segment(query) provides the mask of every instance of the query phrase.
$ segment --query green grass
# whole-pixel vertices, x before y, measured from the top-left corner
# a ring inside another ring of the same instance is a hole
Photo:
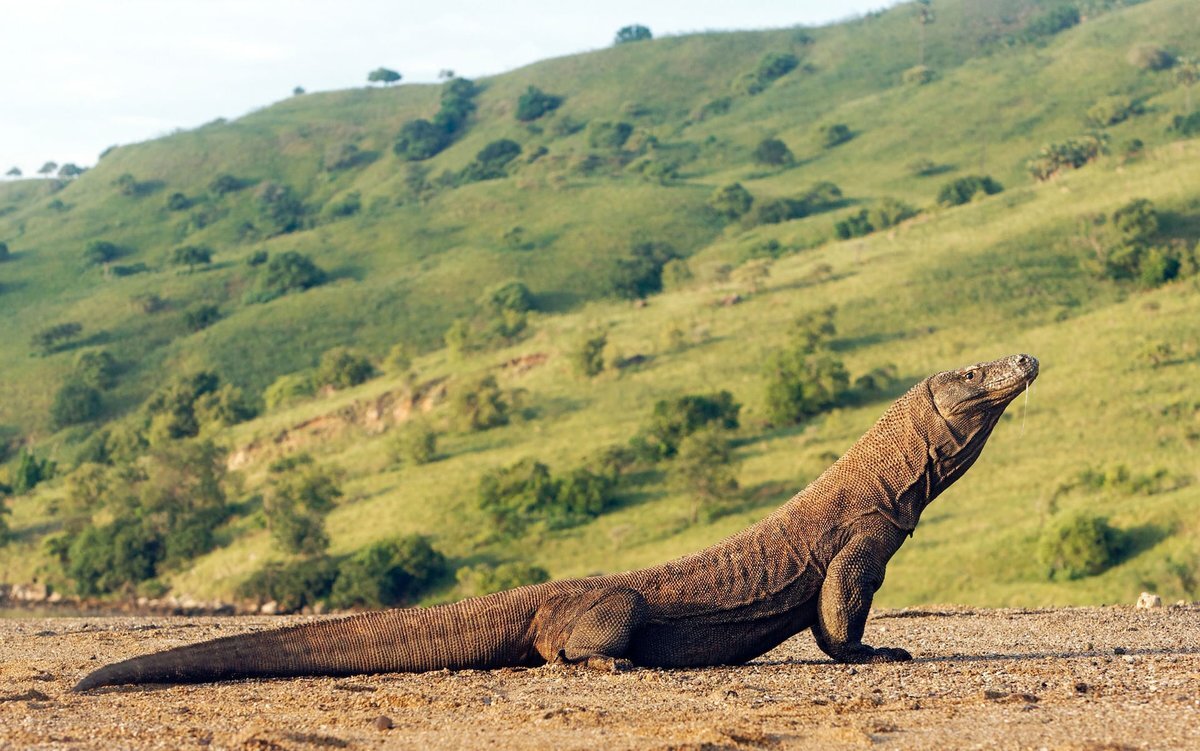
[[[347,469],[347,494],[328,521],[336,554],[411,531],[430,535],[455,564],[525,559],[561,577],[646,565],[699,548],[761,517],[809,480],[874,422],[887,399],[835,410],[797,429],[768,430],[764,426],[762,364],[797,313],[837,304],[837,350],[854,376],[891,362],[908,384],[934,371],[1023,350],[1041,357],[1044,369],[1025,416],[1015,403],[972,474],[929,509],[913,540],[896,556],[879,602],[889,605],[935,602],[1029,605],[1126,601],[1152,586],[1169,599],[1191,595],[1178,571],[1197,564],[1196,484],[1153,495],[1054,490],[1082,470],[1121,464],[1195,479],[1199,417],[1190,390],[1198,375],[1200,292],[1192,279],[1147,292],[1094,279],[1080,266],[1079,221],[1139,197],[1194,221],[1200,143],[1171,141],[1165,126],[1184,98],[1169,74],[1142,73],[1124,59],[1129,47],[1146,40],[1186,52],[1195,36],[1184,0],[1158,0],[1102,14],[1039,45],[978,45],[1038,4],[1008,0],[992,4],[942,2],[926,54],[937,80],[920,88],[900,84],[901,73],[917,61],[911,8],[817,30],[806,45],[794,29],[670,38],[544,62],[481,82],[478,110],[466,136],[429,162],[433,174],[463,168],[485,144],[502,137],[549,152],[506,179],[458,187],[419,205],[404,196],[405,166],[390,151],[402,122],[437,110],[437,88],[413,86],[296,96],[240,119],[117,150],[53,197],[44,181],[0,183],[0,235],[18,256],[0,267],[0,311],[10,335],[0,339],[0,430],[68,463],[85,430],[51,431],[48,404],[79,350],[31,357],[28,335],[49,324],[74,320],[127,365],[105,418],[123,420],[168,374],[205,367],[256,393],[281,374],[309,367],[330,346],[354,344],[381,358],[395,341],[409,341],[426,351],[414,364],[422,379],[447,376],[451,389],[471,374],[494,369],[504,387],[523,389],[531,417],[479,435],[455,432],[445,406],[431,412],[443,458],[429,466],[397,468],[390,459],[389,435],[327,420],[336,430],[318,435],[296,427],[405,388],[398,373],[215,434],[232,451],[253,447],[241,472],[250,493],[282,445],[303,448]],[[629,440],[661,397],[729,388],[744,405],[740,447],[742,495],[726,514],[689,526],[690,503],[655,476],[589,525],[507,541],[495,540],[474,499],[479,475],[527,456],[564,471],[603,446]],[[164,203],[175,190],[197,198],[217,173],[288,184],[316,211],[353,190],[362,194],[362,214],[279,237],[239,239],[238,225],[258,220],[253,188],[202,204],[217,220],[193,232]],[[1036,560],[1037,537],[1051,515],[1078,508],[1100,511],[1139,540],[1128,558],[1101,575],[1071,582],[1048,581]],[[508,349],[454,361],[437,346],[450,320],[469,311],[482,289],[511,277],[525,280],[547,309],[531,318],[531,336]],[[1096,100],[1115,93],[1143,98],[1147,113],[1108,130],[1113,147],[1135,136],[1149,145],[1147,157],[1127,164],[1113,156],[1044,185],[1033,185],[1024,164],[1044,144],[1087,132],[1083,114]],[[637,143],[653,135],[661,145],[651,158],[684,158],[679,179],[660,186],[616,165],[583,175],[587,134],[553,137],[552,120],[563,118],[632,121]],[[833,180],[846,192],[847,208],[753,230],[721,225],[703,206],[713,189],[738,179],[758,198],[797,195],[819,180]],[[651,299],[646,308],[597,299],[612,261],[641,240],[666,240],[691,257],[696,283]],[[249,517],[223,530],[225,545],[168,578],[177,592],[226,596],[262,562],[280,557]],[[16,541],[0,550],[0,579],[60,578],[39,542],[57,524],[46,505],[65,491],[61,478],[11,502]],[[322,287],[261,305],[243,302],[254,276],[244,260],[259,249],[308,252],[334,279]],[[806,64],[754,97],[733,96],[729,112],[695,123],[691,117],[767,51],[792,51]],[[927,209],[896,230],[830,243],[835,219],[887,195]],[[583,332],[607,329],[610,354],[652,356],[647,365],[584,382],[571,371],[568,354]],[[803,249],[776,262],[763,292],[710,280],[717,264],[740,262],[749,247],[770,239]],[[932,211],[936,190],[948,179],[971,173],[991,173],[1007,191],[961,208]],[[146,263],[150,272],[108,277],[81,262],[85,242],[99,237],[130,249],[119,264]],[[536,133],[511,118],[516,97],[530,84],[567,99]],[[750,151],[766,135],[784,139],[797,156],[797,166],[770,172],[752,164]],[[325,151],[345,141],[380,154],[367,166],[332,174],[320,169]],[[215,248],[214,268],[183,274],[165,263],[172,248],[186,242]],[[198,334],[186,331],[181,313],[201,300],[220,305],[223,320]],[[143,198],[122,197],[110,183],[125,171],[162,186]],[[828,151],[817,146],[816,127],[845,121],[856,137]],[[549,355],[547,363],[518,377],[497,364],[535,351]],[[667,350],[664,335],[672,326],[700,334],[681,352]],[[152,292],[169,301],[164,312],[143,314],[130,300]],[[922,156],[946,167],[940,176],[913,177],[907,165]],[[1145,353],[1159,341],[1173,346],[1175,361],[1155,368]],[[514,225],[525,229],[522,248],[502,239]],[[748,297],[733,308],[714,304],[732,291]]]

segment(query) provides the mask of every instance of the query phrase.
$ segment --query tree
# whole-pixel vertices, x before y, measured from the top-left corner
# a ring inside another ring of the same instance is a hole
[[[42,329],[34,333],[31,338],[31,345],[43,355],[51,354],[57,351],[76,338],[82,333],[83,327],[79,322],[65,322]]]
[[[169,195],[166,202],[167,209],[171,211],[182,211],[192,207],[192,201],[184,194],[180,192],[174,192]]]
[[[754,200],[752,194],[739,183],[734,182],[717,189],[710,197],[708,201],[708,206],[727,219],[736,220],[750,211]]]
[[[11,177],[19,178],[23,176],[22,170],[18,166],[13,166],[6,172],[6,176]]]
[[[292,92],[293,96],[300,96],[305,94],[306,90],[301,86],[298,85],[293,88]]]
[[[367,356],[349,347],[335,347],[322,354],[314,378],[314,383],[319,386],[331,386],[336,389],[343,389],[361,384],[373,377],[378,372]]]
[[[219,388],[220,380],[216,373],[208,370],[175,376],[153,393],[143,407],[151,423],[151,438],[156,441],[171,440],[195,436],[199,433],[201,421],[196,411],[197,403],[204,395],[214,392]]]
[[[479,431],[508,424],[510,406],[493,375],[489,375],[451,391],[452,409],[468,430]]]
[[[422,465],[431,462],[436,455],[437,433],[426,423],[422,421],[416,421],[407,425],[400,431],[393,444],[393,453],[396,461],[414,465]]]
[[[99,415],[101,410],[101,397],[98,390],[80,381],[72,379],[63,385],[56,394],[51,407],[51,419],[54,426],[60,428],[91,421]]]
[[[325,528],[325,517],[334,507],[335,501],[343,495],[340,484],[341,472],[336,469],[318,466],[306,453],[274,463],[271,468],[272,477],[262,504],[271,537],[287,552],[309,556],[314,556],[323,552],[330,542]]]
[[[739,416],[741,405],[734,400],[731,393],[725,390],[710,394],[691,394],[669,400],[661,400],[655,404],[649,425],[644,428],[638,440],[654,458],[669,458],[675,456],[683,439],[702,428],[711,427],[723,430],[735,430],[739,425]]]
[[[325,281],[326,275],[314,262],[311,258],[296,251],[287,251],[270,256],[260,280],[259,287],[261,299],[268,300],[293,292],[302,291],[321,284]]]
[[[955,206],[967,203],[974,199],[977,195],[992,195],[1003,191],[1003,186],[989,176],[982,176],[970,175],[950,181],[940,189],[937,198],[938,204],[944,206]]]
[[[214,178],[208,185],[208,190],[218,196],[223,196],[227,194],[235,192],[247,187],[247,182],[227,173],[223,173]]]
[[[727,498],[738,489],[731,442],[724,432],[710,427],[693,433],[682,440],[677,454],[669,466],[668,473],[670,483],[678,492],[691,496],[691,523],[697,523],[702,506],[710,506]]]
[[[364,607],[379,608],[411,603],[437,579],[446,574],[446,561],[444,556],[432,547],[428,538],[421,535],[411,535],[404,538],[374,544],[358,551],[339,567],[338,575],[329,594],[330,605],[336,608]]]
[[[206,246],[195,246],[189,245],[175,248],[172,253],[171,262],[177,266],[187,266],[189,273],[193,272],[196,266],[210,264],[212,260],[212,249]]]
[[[199,304],[188,309],[184,314],[184,321],[185,325],[190,331],[197,332],[206,328],[217,322],[220,318],[220,314],[218,306],[211,304]]]
[[[116,384],[116,379],[119,368],[116,358],[106,350],[93,350],[82,353],[76,360],[73,375],[79,382],[98,390],[105,391],[113,388]]]
[[[401,74],[385,67],[380,67],[370,72],[367,77],[367,80],[372,83],[381,83],[386,86],[390,85],[401,80]]]
[[[56,463],[48,458],[40,459],[33,453],[23,448],[20,453],[17,463],[10,476],[13,494],[21,495],[30,491],[40,483],[53,477],[56,469]]]
[[[488,289],[479,299],[479,305],[492,314],[498,314],[506,310],[521,313],[536,309],[536,299],[526,284],[520,281],[515,280],[504,282]]]
[[[407,161],[420,161],[430,158],[438,153],[446,146],[448,141],[445,131],[439,128],[429,121],[424,119],[417,119],[406,122],[402,125],[396,141],[393,146],[394,153]]]
[[[59,165],[55,162],[51,161],[47,161],[38,169],[38,174],[48,176],[52,174],[57,170]]]
[[[767,385],[766,406],[768,420],[776,426],[800,423],[836,405],[849,387],[849,376],[842,362],[829,353],[819,352],[807,352],[803,347],[776,353],[768,359],[766,366]]]
[[[662,269],[666,263],[680,256],[674,248],[666,243],[652,242],[635,243],[627,257],[618,259],[610,275],[610,287],[617,296],[628,299],[638,299],[662,291]]]
[[[605,364],[603,352],[607,344],[607,332],[599,332],[585,336],[572,354],[572,362],[577,373],[588,378],[594,377],[602,372]]]
[[[784,142],[775,138],[765,138],[758,144],[753,153],[754,158],[758,163],[775,166],[791,165],[794,161],[793,154]]]
[[[522,122],[527,122],[535,120],[550,112],[556,110],[561,104],[564,99],[560,96],[549,94],[533,86],[529,86],[526,91],[519,97],[515,114],[516,119]]]
[[[818,137],[823,147],[828,149],[841,144],[853,138],[853,133],[845,123],[824,124],[818,128]]]
[[[119,248],[112,242],[100,240],[92,240],[85,246],[84,255],[84,260],[90,265],[102,265],[108,263],[117,258],[120,254]]]
[[[635,24],[620,28],[615,36],[614,44],[619,45],[639,41],[644,41],[652,39],[652,33],[650,29],[642,25]]]
[[[73,163],[66,163],[61,166],[58,171],[58,177],[65,179],[73,179],[86,172],[86,168],[82,168]]]

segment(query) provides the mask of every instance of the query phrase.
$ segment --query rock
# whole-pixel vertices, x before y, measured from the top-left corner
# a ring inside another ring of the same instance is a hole
[[[1123,647],[1118,646],[1113,648],[1113,655],[1122,655],[1126,654],[1127,650]]]
[[[1136,606],[1137,609],[1149,609],[1162,607],[1162,600],[1159,595],[1148,592],[1142,592],[1137,601]]]
[[[394,726],[393,720],[389,717],[385,715],[381,715],[374,720],[373,724],[375,728],[382,731],[392,729]]]
[[[280,611],[279,604],[273,600],[260,605],[259,612],[266,615],[277,615]]]

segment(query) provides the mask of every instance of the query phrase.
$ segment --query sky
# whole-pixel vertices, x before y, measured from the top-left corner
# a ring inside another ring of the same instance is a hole
[[[364,86],[367,72],[383,65],[402,73],[403,82],[432,82],[443,68],[469,78],[505,72],[542,59],[609,46],[617,29],[634,23],[649,27],[656,36],[711,30],[771,28],[828,23],[892,4],[893,0],[693,0],[490,0],[321,0],[0,0],[3,37],[0,41],[0,175],[16,165],[29,177],[46,161],[91,166],[105,147],[145,140],[223,117],[232,119],[286,97],[299,85],[310,92]]]

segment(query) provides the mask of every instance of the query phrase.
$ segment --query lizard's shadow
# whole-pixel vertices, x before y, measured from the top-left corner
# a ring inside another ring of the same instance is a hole
[[[1128,649],[1118,655],[1110,651],[1093,650],[1087,651],[1054,651],[1011,653],[955,654],[916,657],[909,663],[875,663],[883,665],[934,663],[960,663],[1041,659],[1081,659],[1105,657],[1130,656],[1189,655],[1200,654],[1200,646],[1163,648]],[[756,660],[748,665],[761,666],[811,665],[815,666],[839,664],[829,659],[808,659]],[[852,665],[857,668],[872,665]]]

